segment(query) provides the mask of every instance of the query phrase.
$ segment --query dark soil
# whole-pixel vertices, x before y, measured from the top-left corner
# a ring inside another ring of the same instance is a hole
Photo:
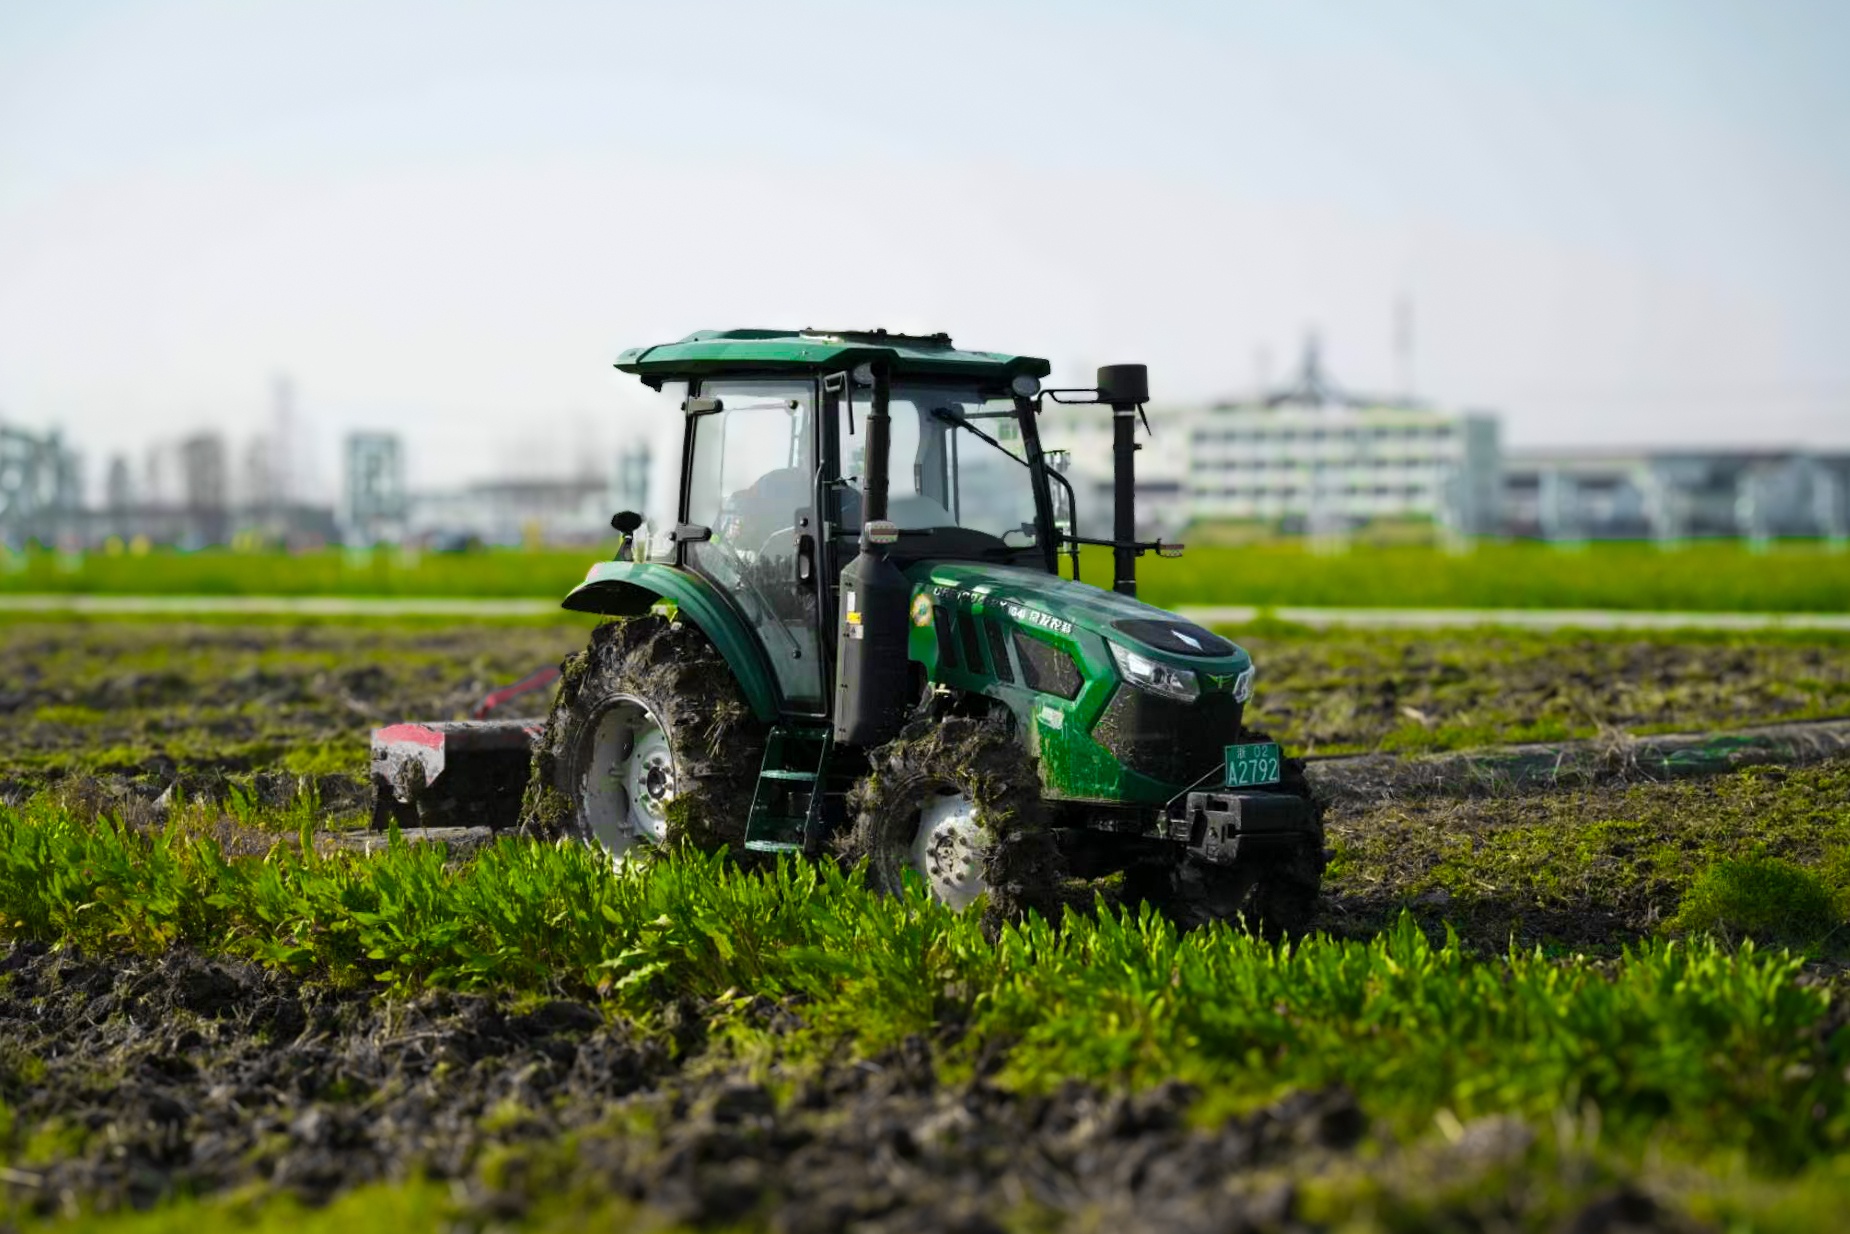
[[[0,960],[0,1090],[27,1142],[59,1146],[38,1164],[30,1147],[9,1177],[13,1200],[50,1213],[75,1194],[91,1209],[146,1205],[177,1193],[205,1194],[255,1184],[317,1203],[361,1183],[422,1175],[458,1181],[479,1219],[509,1219],[564,1183],[638,1201],[670,1218],[702,1225],[750,1218],[787,1231],[996,1229],[999,1211],[1024,1204],[1056,1214],[1112,1216],[1146,1230],[1293,1229],[1294,1194],[1275,1169],[1347,1154],[1367,1128],[1357,1103],[1345,1092],[1298,1093],[1210,1130],[1191,1130],[1184,1117],[1196,1094],[1178,1085],[1126,1098],[1075,1085],[1041,1098],[1012,1095],[981,1082],[941,1089],[921,1041],[880,1062],[837,1067],[798,1081],[782,1100],[741,1072],[680,1073],[673,1062],[673,1040],[643,1040],[580,1002],[551,1002],[518,1011],[487,999],[438,994],[399,1004],[297,984],[252,966],[175,953],[158,960],[92,961],[18,944]],[[687,1017],[682,1045],[693,1045],[699,1017]]]

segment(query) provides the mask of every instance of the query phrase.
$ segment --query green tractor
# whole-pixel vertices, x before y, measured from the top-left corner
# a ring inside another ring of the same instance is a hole
[[[948,337],[848,331],[727,330],[625,352],[615,366],[676,404],[684,424],[673,518],[623,511],[611,521],[623,537],[616,559],[594,565],[563,607],[612,617],[565,666],[549,720],[520,730],[533,749],[522,814],[530,832],[577,837],[620,854],[641,843],[866,859],[871,884],[892,891],[913,879],[956,909],[987,893],[998,912],[1052,911],[1089,883],[1155,903],[1188,924],[1241,914],[1275,932],[1303,928],[1314,911],[1324,860],[1321,815],[1298,762],[1243,723],[1255,672],[1248,653],[1217,634],[1136,599],[1135,562],[1146,551],[1178,556],[1181,547],[1134,538],[1134,430],[1148,391],[1143,365],[1106,366],[1088,390],[1042,389],[1050,365],[1040,358],[958,350]],[[1072,488],[1042,446],[1038,417],[1046,401],[1101,404],[1115,420],[1113,538],[1080,537]],[[1112,548],[1110,590],[1080,581],[1080,545]],[[456,750],[474,739],[455,731],[441,738]]]

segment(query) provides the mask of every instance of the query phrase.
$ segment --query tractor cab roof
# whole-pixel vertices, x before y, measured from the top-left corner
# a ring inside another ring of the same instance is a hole
[[[723,331],[698,331],[676,342],[632,349],[621,353],[615,366],[657,387],[665,380],[720,374],[840,370],[884,357],[895,377],[972,379],[981,385],[1005,388],[1015,376],[1045,377],[1051,369],[1047,361],[1037,357],[959,350],[947,334],[907,335],[878,330],[866,331],[742,329]]]

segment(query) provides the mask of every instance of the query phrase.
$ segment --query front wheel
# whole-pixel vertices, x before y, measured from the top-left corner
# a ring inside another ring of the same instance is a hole
[[[530,832],[596,842],[618,857],[638,846],[685,842],[702,849],[741,845],[766,732],[752,714],[728,666],[704,634],[690,624],[651,615],[599,626],[588,649],[565,661],[558,694],[535,758],[523,814]]]
[[[1036,764],[1009,726],[1000,719],[953,718],[915,721],[899,737],[872,752],[870,773],[853,788],[848,806],[854,825],[838,846],[846,860],[866,859],[870,886],[897,895],[909,879],[918,881],[933,898],[960,912],[987,893],[991,912],[997,919],[1013,918],[1032,908],[1050,914],[1057,905],[1062,873],[1059,851],[1048,828]]]

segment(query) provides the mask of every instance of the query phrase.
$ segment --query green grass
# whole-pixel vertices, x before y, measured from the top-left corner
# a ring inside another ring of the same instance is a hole
[[[618,873],[589,849],[505,840],[458,864],[433,847],[398,845],[379,858],[317,857],[280,844],[265,858],[227,858],[213,841],[177,828],[149,835],[41,803],[0,811],[0,928],[7,934],[105,953],[189,946],[244,956],[301,976],[404,992],[430,987],[586,996],[647,1028],[665,1007],[688,999],[707,1009],[709,1048],[744,1057],[771,1052],[791,1060],[879,1054],[918,1034],[933,1042],[945,1078],[967,1077],[993,1056],[1006,1059],[995,1081],[1038,1092],[1074,1078],[1137,1088],[1180,1078],[1208,1091],[1203,1117],[1254,1106],[1289,1090],[1346,1084],[1363,1094],[1370,1117],[1412,1136],[1441,1119],[1509,1113],[1536,1120],[1595,1105],[1612,1144],[1685,1153],[1738,1152],[1765,1170],[1789,1170],[1850,1146],[1850,1109],[1826,992],[1794,983],[1799,961],[1756,949],[1650,940],[1603,964],[1557,963],[1533,951],[1479,959],[1453,939],[1437,944],[1407,918],[1370,941],[1313,940],[1282,950],[1218,926],[1184,936],[1152,914],[1069,915],[1059,927],[1034,918],[989,940],[975,915],[955,915],[919,897],[894,903],[831,869],[787,862],[768,874],[743,872],[715,858],[682,857]],[[751,1008],[758,997],[800,1008],[801,1029],[773,1035]]]
[[[380,551],[355,554],[336,549],[298,553],[155,549],[143,555],[91,553],[75,557],[47,552],[13,553],[0,565],[0,592],[230,596],[247,595],[311,595],[494,598],[516,597],[561,598],[582,580],[590,564],[611,557],[614,546],[573,549],[499,550],[452,554]]]
[[[1179,559],[1144,558],[1139,565],[1140,597],[1162,608],[1190,604],[1506,608],[1607,608],[1628,610],[1842,612],[1850,589],[1850,556],[1817,543],[1789,543],[1758,552],[1737,541],[1696,542],[1671,552],[1644,542],[1597,543],[1572,551],[1541,543],[1487,541],[1460,555],[1420,546],[1361,546],[1340,555],[1319,555],[1300,542],[1194,549]],[[1103,551],[1085,560],[1085,578],[1097,582],[1109,577]]]
[[[1781,543],[1761,552],[1735,541],[1695,542],[1673,551],[1642,543],[1601,543],[1570,551],[1544,544],[1484,541],[1462,555],[1416,545],[1359,546],[1341,555],[1317,554],[1298,541],[1200,547],[1175,560],[1148,556],[1138,564],[1143,598],[1162,607],[1197,604],[1531,608],[1537,607],[1808,612],[1842,611],[1850,586],[1850,556],[1813,542]],[[557,597],[581,580],[588,565],[611,554],[609,547],[534,551],[497,550],[472,554],[346,553],[336,550],[299,554],[156,550],[145,555],[12,554],[0,563],[0,592],[240,595],[356,595],[459,597]],[[1095,584],[1110,577],[1106,551],[1086,550],[1082,576]]]

